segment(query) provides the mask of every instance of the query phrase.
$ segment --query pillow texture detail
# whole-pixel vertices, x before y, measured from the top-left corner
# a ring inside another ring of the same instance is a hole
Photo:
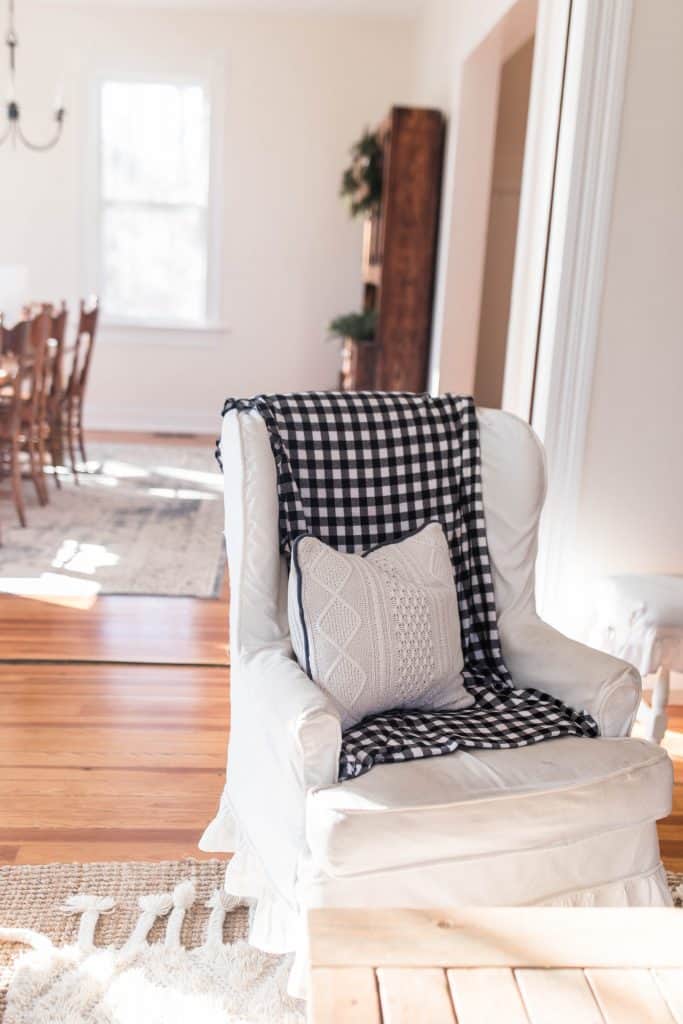
[[[343,729],[347,729],[367,716],[394,709],[455,710],[470,706],[474,701],[463,685],[459,612],[448,543],[440,522],[431,522],[398,541],[381,544],[361,554],[341,553],[313,536],[301,535],[294,541],[289,581],[288,610],[292,643],[297,659],[309,676],[328,694],[339,712]]]

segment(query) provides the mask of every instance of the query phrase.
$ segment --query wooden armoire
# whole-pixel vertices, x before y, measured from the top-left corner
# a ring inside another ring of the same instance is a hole
[[[445,128],[443,115],[437,110],[418,108],[394,107],[379,129],[382,152],[382,189],[380,209],[377,215],[366,221],[364,227],[362,263],[363,267],[364,309],[376,309],[378,318],[375,340],[371,342],[344,340],[341,386],[346,390],[379,390],[420,392],[426,389],[431,329]]]

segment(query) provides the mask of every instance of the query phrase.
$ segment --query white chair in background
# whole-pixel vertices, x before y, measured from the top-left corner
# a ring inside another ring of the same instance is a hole
[[[596,587],[596,604],[591,640],[601,649],[632,662],[643,676],[655,674],[650,705],[642,701],[638,717],[647,738],[656,743],[661,743],[667,728],[667,707],[670,695],[670,675],[672,671],[683,672],[683,575],[633,574],[608,577]]]

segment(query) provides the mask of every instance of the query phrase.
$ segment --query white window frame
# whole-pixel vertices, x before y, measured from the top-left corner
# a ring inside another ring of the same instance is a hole
[[[101,295],[103,291],[102,241],[101,230],[104,205],[101,188],[101,149],[102,139],[101,106],[102,87],[108,82],[147,83],[199,85],[203,90],[209,104],[209,166],[206,217],[206,307],[204,317],[198,320],[188,320],[140,317],[102,316],[101,325],[106,335],[118,340],[135,342],[138,331],[150,332],[147,341],[162,343],[195,343],[191,339],[226,331],[221,300],[222,229],[223,211],[223,161],[222,146],[224,115],[224,76],[222,67],[215,62],[209,72],[151,70],[142,72],[115,68],[100,72],[92,77],[89,101],[87,163],[87,181],[84,224],[85,230],[84,252],[85,260],[83,279],[86,283],[86,291]]]

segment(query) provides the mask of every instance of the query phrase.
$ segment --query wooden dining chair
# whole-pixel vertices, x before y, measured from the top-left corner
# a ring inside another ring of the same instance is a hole
[[[28,457],[29,473],[33,481],[40,504],[45,505],[49,500],[46,477],[44,470],[47,448],[46,444],[49,430],[47,419],[47,399],[51,381],[52,361],[48,345],[50,336],[52,307],[48,307],[29,318],[30,356],[32,360],[32,372],[30,376],[30,387],[22,397],[21,434],[22,446]]]
[[[72,357],[71,367],[67,384],[62,397],[62,430],[66,436],[71,466],[76,482],[78,482],[78,470],[76,460],[76,446],[78,446],[83,464],[87,462],[83,425],[83,408],[93,353],[99,310],[98,297],[93,297],[87,301],[82,300],[80,305],[79,322]]]
[[[31,447],[24,427],[27,402],[31,406],[35,387],[35,356],[31,337],[32,320],[21,320],[11,329],[0,323],[0,350],[7,376],[0,389],[0,473],[10,478],[13,499],[20,524],[25,528],[27,521],[22,485],[21,452]],[[41,500],[37,476],[32,470],[34,484]]]
[[[58,468],[64,464],[64,437],[62,407],[66,384],[64,367],[65,361],[65,343],[68,312],[66,304],[63,300],[60,305],[51,311],[50,339],[48,345],[48,371],[49,379],[46,391],[46,414],[48,434],[48,448],[52,464],[56,487],[61,487]]]

